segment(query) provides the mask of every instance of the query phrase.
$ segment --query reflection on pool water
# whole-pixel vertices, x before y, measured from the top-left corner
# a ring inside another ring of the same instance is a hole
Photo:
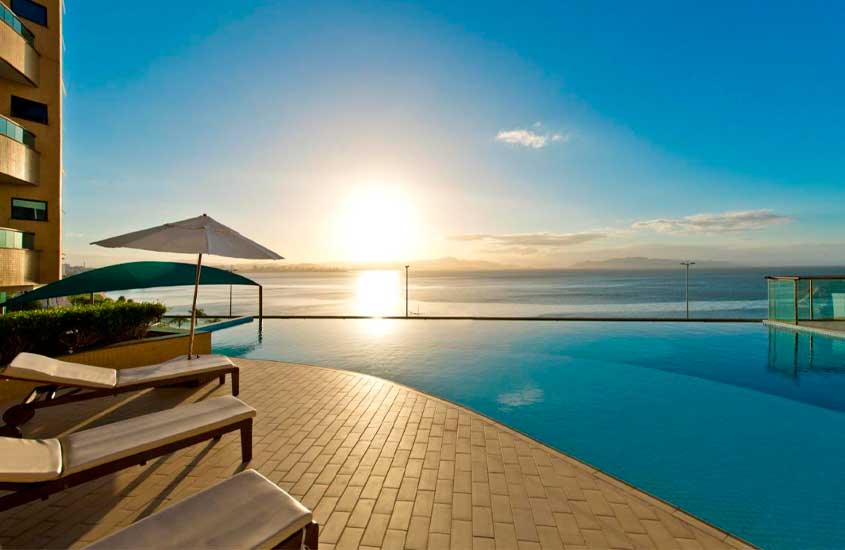
[[[268,320],[260,337],[255,323],[215,333],[216,353],[337,367],[380,376],[465,405],[627,481],[764,548],[830,548],[845,545],[845,477],[839,470],[845,459],[845,340],[781,331],[754,324],[724,324],[343,320]]]

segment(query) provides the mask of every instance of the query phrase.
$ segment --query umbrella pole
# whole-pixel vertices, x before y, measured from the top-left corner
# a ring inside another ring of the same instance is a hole
[[[196,309],[201,270],[202,254],[201,252],[198,256],[195,279],[195,286],[194,290],[191,314],[190,331],[188,351],[188,360],[192,360],[193,347],[195,331],[196,315]]]

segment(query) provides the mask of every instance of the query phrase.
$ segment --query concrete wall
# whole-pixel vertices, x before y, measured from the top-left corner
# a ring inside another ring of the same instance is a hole
[[[8,78],[0,78],[0,114],[9,117],[36,136],[35,148],[38,153],[38,185],[19,185],[0,182],[0,225],[34,233],[36,250],[40,251],[39,283],[48,283],[61,278],[61,176],[62,82],[61,39],[62,19],[61,0],[36,0],[48,9],[48,27],[21,18],[22,23],[35,35],[35,48],[39,65],[38,85],[18,82]],[[11,197],[36,200],[46,200],[48,204],[47,222],[11,220]],[[48,104],[48,125],[12,117],[10,104],[12,95]],[[0,287],[4,286],[0,279]]]
[[[4,78],[17,80],[22,83],[34,86],[39,86],[40,65],[39,54],[27,43],[25,39],[8,25],[3,23],[0,27],[0,62],[6,63],[2,69]]]
[[[123,369],[162,362],[187,353],[188,335],[169,335],[161,337],[125,342],[61,357],[57,359],[83,364]],[[0,380],[0,400],[3,409],[25,398],[36,385],[31,383],[8,380]],[[195,338],[194,352],[201,354],[211,353],[211,333],[198,333]]]
[[[10,185],[22,185],[27,184],[38,185],[40,176],[40,156],[38,152],[4,135],[0,135],[0,182]],[[27,187],[20,187],[20,195],[28,194]],[[12,220],[7,220],[8,224]]]

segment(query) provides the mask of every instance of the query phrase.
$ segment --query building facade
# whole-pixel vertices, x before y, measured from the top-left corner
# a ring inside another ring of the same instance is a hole
[[[6,294],[57,280],[61,277],[62,251],[61,246],[62,198],[62,0],[0,0],[0,302]]]

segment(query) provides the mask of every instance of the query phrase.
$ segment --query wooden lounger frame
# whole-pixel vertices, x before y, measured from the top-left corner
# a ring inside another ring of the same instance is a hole
[[[113,396],[123,393],[137,391],[143,389],[167,386],[217,377],[221,385],[225,384],[225,374],[231,375],[232,395],[237,396],[239,392],[239,368],[234,365],[223,365],[223,366],[203,372],[110,388],[88,386],[81,384],[77,385],[51,384],[41,385],[33,389],[22,402],[7,409],[3,415],[4,426],[0,427],[0,436],[13,437],[23,437],[19,427],[33,418],[37,409],[102,397]],[[7,377],[0,374],[0,378],[28,382],[44,382],[17,377]]]
[[[49,495],[136,465],[143,465],[148,461],[207,440],[218,439],[228,432],[240,430],[242,461],[247,464],[252,458],[252,437],[253,419],[249,418],[244,420],[132,455],[57,479],[40,482],[0,482],[0,490],[15,491],[9,494],[0,496],[0,512],[4,511],[37,499],[46,500]]]

